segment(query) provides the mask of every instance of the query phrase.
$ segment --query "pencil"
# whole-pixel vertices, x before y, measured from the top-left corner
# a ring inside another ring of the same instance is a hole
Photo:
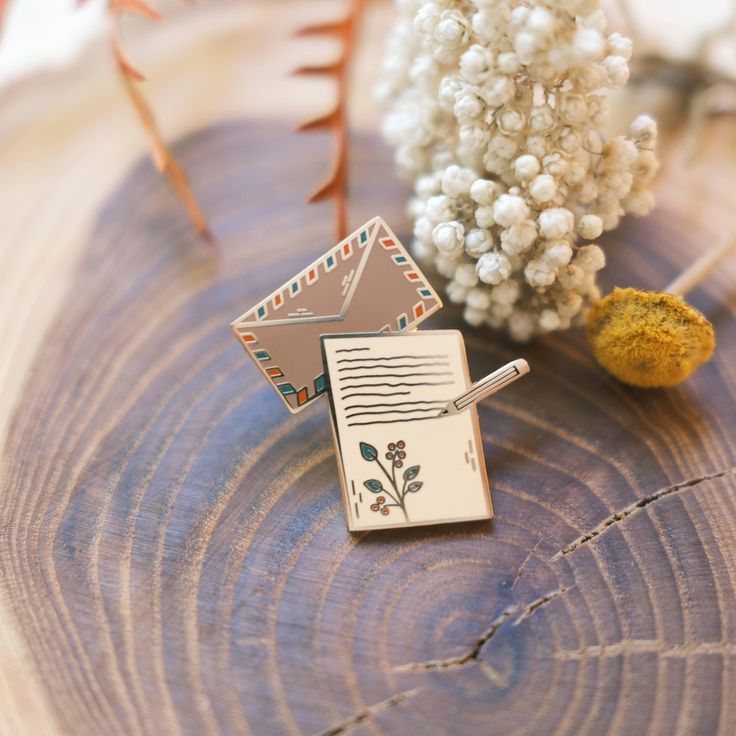
[[[517,359],[503,366],[476,383],[467,391],[448,403],[444,409],[440,412],[439,416],[456,414],[479,402],[504,388],[519,378],[530,372],[529,364],[524,359]]]

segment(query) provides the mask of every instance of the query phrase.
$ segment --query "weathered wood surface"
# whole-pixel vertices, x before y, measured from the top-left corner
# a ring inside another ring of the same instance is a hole
[[[184,138],[176,145],[222,245],[214,258],[200,247],[178,202],[142,156],[95,208],[95,227],[77,239],[79,258],[65,267],[65,285],[31,343],[23,337],[35,324],[25,310],[49,275],[39,260],[4,298],[3,326],[13,326],[12,309],[25,317],[8,336],[30,353],[16,391],[2,394],[7,416],[0,480],[0,722],[8,734],[554,734],[732,734],[736,728],[736,393],[735,263],[731,262],[692,295],[691,301],[713,319],[720,344],[715,359],[678,390],[644,392],[623,387],[597,368],[579,331],[555,336],[521,349],[488,331],[465,329],[472,374],[478,377],[518,355],[531,362],[532,375],[482,406],[481,419],[496,516],[493,523],[351,535],[346,531],[325,404],[292,417],[262,380],[229,333],[228,322],[331,245],[333,226],[329,206],[303,207],[302,200],[324,167],[328,139],[295,136],[285,124],[240,121],[219,124]],[[734,124],[725,118],[711,124],[697,161],[685,165],[675,147],[659,182],[659,207],[648,220],[626,222],[605,244],[610,257],[604,285],[664,286],[690,258],[733,224]],[[353,225],[379,212],[408,240],[403,188],[391,176],[389,154],[372,136],[358,135],[355,142]],[[62,260],[64,190],[50,211],[62,224],[47,234],[47,258]],[[447,307],[426,326],[459,327],[458,312]],[[15,222],[13,240],[22,248],[23,222]]]
[[[467,331],[472,373],[478,376],[521,353],[534,368],[526,383],[494,398],[481,412],[497,519],[486,524],[349,536],[345,528],[325,405],[291,417],[246,359],[228,331],[228,320],[320,253],[329,242],[331,225],[327,207],[304,208],[299,201],[320,161],[320,148],[282,128],[231,123],[195,135],[179,145],[222,242],[218,259],[203,254],[176,201],[142,160],[104,206],[67,295],[34,361],[13,417],[3,457],[2,587],[20,634],[30,652],[56,725],[66,733],[317,733],[339,728],[356,733],[688,733],[728,733],[736,724],[736,611],[734,607],[734,327],[722,278],[693,297],[716,320],[721,346],[715,360],[678,391],[644,392],[623,388],[595,367],[580,333],[555,337],[521,350],[485,331]],[[628,223],[609,242],[612,264],[605,280],[645,285],[668,279],[690,248],[698,211],[664,199],[648,222]],[[402,226],[401,191],[387,176],[387,155],[371,138],[357,140],[356,218],[379,211]],[[298,161],[285,191],[279,158]],[[449,308],[431,326],[456,327],[457,315]]]

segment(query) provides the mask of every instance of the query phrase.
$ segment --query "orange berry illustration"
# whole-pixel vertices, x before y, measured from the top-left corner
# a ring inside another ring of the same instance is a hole
[[[370,510],[388,517],[391,513],[390,508],[399,508],[398,514],[409,521],[410,517],[405,504],[408,498],[412,498],[424,485],[424,481],[417,480],[420,470],[420,465],[413,465],[403,472],[397,472],[398,469],[403,468],[408,454],[405,450],[407,444],[403,439],[385,444],[387,451],[383,451],[386,460],[391,461],[384,464],[380,459],[381,452],[371,444],[364,442],[359,442],[359,447],[362,458],[369,463],[375,462],[386,477],[389,485],[385,488],[380,480],[373,478],[363,481],[363,485],[373,494],[374,502],[370,504]],[[392,503],[386,503],[390,499]]]

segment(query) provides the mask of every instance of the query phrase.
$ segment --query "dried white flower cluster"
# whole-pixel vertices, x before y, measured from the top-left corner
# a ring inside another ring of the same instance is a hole
[[[447,292],[451,301],[465,304],[465,319],[472,325],[506,326],[512,338],[523,341],[539,333],[567,328],[582,317],[588,304],[599,297],[595,273],[605,265],[604,253],[597,244],[578,245],[578,238],[592,242],[604,231],[615,228],[623,214],[646,215],[654,201],[647,187],[658,166],[654,151],[658,128],[648,115],[633,121],[629,136],[606,139],[601,131],[608,121],[607,91],[627,83],[632,42],[616,33],[605,36],[606,21],[597,0],[396,0],[400,15],[389,41],[384,79],[377,91],[389,109],[384,122],[384,136],[395,147],[398,168],[415,183],[415,196],[408,209],[415,222],[414,250],[418,258],[433,259],[440,274],[448,279]]]

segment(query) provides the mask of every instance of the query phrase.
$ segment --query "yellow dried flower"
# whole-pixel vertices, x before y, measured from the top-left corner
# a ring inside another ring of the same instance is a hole
[[[640,387],[672,387],[687,379],[703,363],[709,361],[715,346],[714,330],[711,323],[698,311],[689,305],[680,297],[665,293],[644,291],[628,288],[616,288],[613,292],[596,303],[589,314],[588,335],[596,360],[607,370],[624,383]]]

